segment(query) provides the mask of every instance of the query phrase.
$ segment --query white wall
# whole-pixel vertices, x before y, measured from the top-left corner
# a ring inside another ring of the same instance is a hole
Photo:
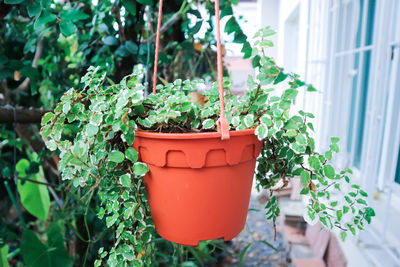
[[[258,5],[257,7],[258,13],[257,15],[260,20],[260,24],[261,28],[269,26],[273,29],[278,32],[276,35],[271,36],[270,40],[274,43],[274,47],[268,49],[268,55],[276,59],[278,55],[278,51],[279,43],[278,39],[279,33],[279,24],[280,4],[280,0],[258,0]]]

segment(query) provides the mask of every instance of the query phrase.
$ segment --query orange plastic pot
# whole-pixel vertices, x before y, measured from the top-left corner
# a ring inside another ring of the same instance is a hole
[[[230,131],[230,139],[222,140],[219,132],[178,134],[158,133],[137,131],[134,146],[138,150],[140,160],[148,164],[149,171],[144,178],[150,209],[157,232],[165,239],[182,245],[195,246],[200,241],[221,238],[225,240],[230,240],[240,233],[244,227],[248,209],[256,159],[260,152],[262,144],[254,134],[254,129],[249,130],[237,131]]]

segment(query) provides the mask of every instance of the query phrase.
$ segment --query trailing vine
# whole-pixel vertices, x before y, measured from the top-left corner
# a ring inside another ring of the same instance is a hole
[[[114,231],[114,246],[100,249],[96,266],[103,264],[113,266],[134,266],[149,265],[154,255],[154,241],[155,231],[148,205],[142,179],[148,170],[147,166],[138,160],[138,152],[132,147],[136,130],[173,133],[217,131],[217,120],[219,116],[219,102],[216,82],[210,86],[202,80],[176,80],[172,83],[157,86],[157,93],[144,98],[143,73],[138,67],[118,84],[107,84],[106,73],[98,73],[99,68],[91,67],[81,81],[85,85],[81,90],[71,89],[65,93],[53,113],[48,113],[43,117],[41,133],[48,149],[61,151],[59,167],[63,180],[72,180],[75,187],[80,187],[89,195],[97,194],[101,202],[97,212],[98,218],[105,221],[108,228]],[[275,32],[268,27],[256,32],[254,47],[247,46],[245,53],[253,58],[253,65],[258,71],[257,76],[248,78],[248,89],[242,97],[226,93],[225,98],[225,112],[232,131],[256,128],[255,133],[263,144],[256,171],[257,188],[270,190],[281,180],[286,187],[290,178],[300,176],[302,187],[300,194],[308,197],[308,205],[305,212],[306,219],[311,223],[319,221],[327,228],[339,228],[344,239],[349,231],[353,234],[363,229],[375,214],[366,201],[367,194],[357,185],[350,183],[351,170],[347,169],[339,172],[330,164],[334,153],[339,152],[338,138],[332,138],[329,150],[324,153],[315,152],[315,142],[311,135],[314,130],[312,122],[313,114],[302,111],[292,115],[290,108],[300,89],[305,87],[309,91],[316,91],[313,87],[302,82],[296,74],[287,74],[277,66],[272,58],[266,56],[266,47],[272,46],[272,42],[266,38]],[[275,221],[280,212],[276,199],[273,195],[265,207],[267,218]],[[277,83],[287,87],[279,97],[275,91]],[[223,87],[230,92],[230,81],[226,79]],[[194,92],[202,97],[202,101],[194,98]]]

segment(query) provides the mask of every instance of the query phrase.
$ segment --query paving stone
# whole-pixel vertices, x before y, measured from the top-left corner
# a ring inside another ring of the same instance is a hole
[[[229,248],[239,254],[248,243],[253,242],[253,243],[247,251],[244,257],[243,264],[244,267],[254,266],[263,267],[271,267],[288,266],[288,247],[284,245],[285,243],[281,232],[277,232],[276,236],[276,240],[274,240],[274,230],[273,223],[267,220],[265,215],[264,204],[257,200],[257,197],[253,195],[251,198],[250,205],[245,228],[238,236],[232,240],[232,243]],[[239,266],[239,258],[236,258],[236,261],[231,261],[224,264],[224,266]],[[266,241],[278,249],[276,251],[267,245],[261,242],[256,242],[261,240]]]

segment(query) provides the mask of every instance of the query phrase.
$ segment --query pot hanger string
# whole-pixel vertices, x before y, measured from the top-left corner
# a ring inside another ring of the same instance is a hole
[[[220,17],[219,0],[215,0],[215,6],[216,28],[217,50],[217,67],[218,83],[220,106],[220,117],[218,120],[218,132],[220,133],[222,141],[230,138],[229,129],[229,124],[225,116],[224,105],[223,78],[222,59],[222,50],[220,36]],[[156,92],[157,72],[158,63],[159,45],[161,22],[162,12],[163,0],[159,0],[159,7],[158,20],[156,40],[155,57],[154,65],[153,88],[153,94],[157,93]]]

